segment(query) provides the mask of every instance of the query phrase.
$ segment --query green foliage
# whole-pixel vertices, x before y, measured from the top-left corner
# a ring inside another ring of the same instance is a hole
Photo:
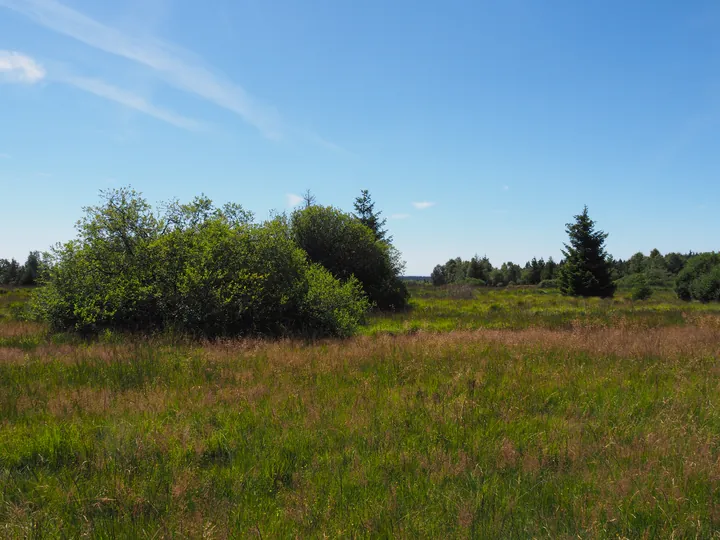
[[[443,265],[437,265],[431,275],[431,280],[434,285],[442,285],[454,283],[466,283],[468,279],[480,280],[490,286],[504,286],[510,284],[537,285],[541,280],[550,280],[555,279],[559,266],[551,257],[547,260],[534,258],[526,264],[524,268],[512,262],[506,262],[499,268],[494,268],[487,257],[480,257],[476,255],[467,262],[458,257],[449,260]]]
[[[306,252],[310,260],[323,266],[341,281],[346,281],[354,276],[362,285],[363,290],[373,304],[380,310],[403,309],[407,304],[408,297],[407,288],[400,278],[403,268],[403,264],[396,249],[392,246],[376,239],[374,233],[354,217],[332,207],[312,206],[293,212],[291,220],[293,237],[298,246]]]
[[[329,271],[317,264],[313,264],[307,271],[308,289],[302,304],[302,334],[312,336],[333,335],[344,337],[352,335],[355,331],[359,322],[363,320],[370,305],[363,293],[361,283],[352,277],[343,283],[339,284]]]
[[[281,335],[304,333],[315,335],[349,335],[359,323],[367,306],[354,282],[343,283],[309,264],[305,253],[295,245],[288,223],[282,217],[259,225],[250,223],[251,215],[235,204],[216,209],[208,198],[200,197],[185,205],[173,202],[165,206],[165,215],[157,217],[147,202],[133,190],[124,188],[102,193],[103,205],[86,208],[86,216],[78,223],[78,239],[56,247],[46,286],[37,292],[34,302],[35,312],[55,329],[95,332],[105,328],[146,332],[171,329],[203,336],[250,334]],[[318,313],[326,306],[328,313]]]
[[[716,266],[708,272],[701,275],[691,283],[690,287],[692,298],[703,302],[720,301],[720,266]]]
[[[610,267],[604,247],[605,240],[608,236],[605,232],[595,230],[595,223],[589,216],[587,206],[582,213],[575,216],[575,222],[566,225],[570,243],[564,246],[565,263],[559,273],[558,280],[560,289],[565,295],[591,297],[589,296],[612,297],[616,288],[611,279]]]
[[[558,284],[556,280],[552,279],[544,279],[538,284],[538,288],[545,289],[553,289],[558,287]]]
[[[430,277],[431,281],[434,286],[440,286],[448,284],[447,276],[445,271],[445,267],[442,265],[436,265],[432,272]]]
[[[392,243],[392,237],[387,235],[387,231],[383,228],[388,220],[381,218],[382,211],[374,212],[375,204],[372,199],[368,190],[362,190],[361,195],[356,198],[354,204],[355,213],[354,216],[356,218],[373,232],[375,239],[389,244]]]
[[[685,264],[685,260],[680,254],[676,253],[668,253],[665,257],[665,264],[668,271],[670,273],[673,275],[677,275],[683,268]]]
[[[645,277],[641,276],[636,282],[632,290],[631,295],[632,300],[646,300],[650,298],[653,294],[653,290],[648,283]]]
[[[36,251],[29,252],[29,254],[25,264],[21,265],[14,259],[9,260],[5,259],[0,259],[0,285],[5,285],[28,286],[36,285],[41,278],[45,267],[45,262],[42,255]]]
[[[689,258],[683,269],[679,273],[676,280],[675,290],[680,299],[688,301],[694,299],[706,302],[720,299],[715,297],[715,288],[714,281],[717,274],[717,269],[720,265],[720,255],[713,253],[704,253]]]

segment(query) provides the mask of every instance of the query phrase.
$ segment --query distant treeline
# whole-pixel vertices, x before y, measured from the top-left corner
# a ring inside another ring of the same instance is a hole
[[[652,295],[652,287],[673,287],[680,298],[685,300],[720,301],[720,253],[682,253],[672,252],[664,255],[654,248],[648,256],[638,252],[628,260],[616,259],[605,253],[603,246],[607,234],[594,230],[594,222],[589,218],[586,207],[581,215],[575,216],[576,222],[566,225],[570,241],[563,251],[565,258],[557,262],[551,257],[546,260],[534,258],[522,266],[511,261],[503,263],[500,267],[494,267],[487,257],[474,256],[469,260],[455,258],[435,267],[430,278],[433,285],[457,284],[461,283],[482,286],[535,285],[546,288],[559,287],[563,293],[585,296],[611,296],[617,287],[632,289],[634,298],[644,299]]]
[[[475,256],[469,260],[463,260],[459,257],[448,261],[442,265],[437,265],[430,276],[431,282],[435,285],[454,283],[470,283],[489,286],[538,285],[544,282],[549,287],[553,286],[559,271],[565,264],[564,259],[557,262],[550,256],[547,260],[534,258],[521,266],[510,261],[504,263],[499,267],[494,267],[488,258]],[[650,286],[672,286],[677,275],[683,270],[690,259],[707,254],[690,252],[685,254],[675,252],[662,255],[657,249],[653,249],[648,256],[638,252],[627,260],[608,258],[612,279],[620,286],[633,286],[638,276],[644,276]]]
[[[13,259],[9,260],[5,259],[0,259],[0,285],[11,286],[26,286],[35,285],[42,271],[43,264],[41,255],[38,251],[34,251],[29,254],[25,263],[21,265],[17,260]]]
[[[698,253],[694,252],[682,253],[673,252],[663,255],[656,248],[648,255],[637,253],[627,260],[609,258],[608,262],[612,278],[616,286],[637,291],[638,298],[649,296],[648,287],[674,288],[679,297],[685,300],[720,301],[720,254],[714,252]],[[522,266],[508,261],[496,269],[486,257],[476,256],[469,260],[451,259],[443,265],[437,265],[430,278],[433,285],[461,283],[483,286],[535,285],[545,288],[553,288],[558,286],[557,278],[566,261],[555,262],[551,256],[548,260],[534,258]]]

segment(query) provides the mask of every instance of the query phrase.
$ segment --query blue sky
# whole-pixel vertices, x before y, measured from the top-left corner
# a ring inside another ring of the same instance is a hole
[[[407,274],[429,274],[434,265],[455,256],[487,255],[494,264],[560,255],[566,223],[587,204],[600,227],[610,233],[608,250],[622,259],[637,251],[717,250],[720,225],[714,205],[720,195],[720,5],[716,1],[516,0],[479,1],[339,0],[126,0],[119,2],[88,0],[0,0],[0,256],[24,259],[28,251],[72,238],[81,207],[96,202],[98,190],[130,184],[155,202],[205,193],[219,203],[237,201],[263,219],[271,209],[285,211],[307,187],[323,202],[348,210],[360,189],[369,188],[407,262]]]

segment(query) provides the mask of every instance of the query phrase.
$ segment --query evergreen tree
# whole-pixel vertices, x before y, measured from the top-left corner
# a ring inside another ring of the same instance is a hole
[[[477,254],[470,260],[468,267],[467,274],[468,279],[469,278],[482,280],[486,282],[489,278],[489,273],[486,268],[482,261]]]
[[[18,281],[22,285],[35,285],[40,273],[40,267],[41,261],[39,252],[35,251],[30,253],[25,264],[22,268],[22,271]]]
[[[615,286],[611,278],[611,270],[604,244],[608,235],[602,231],[595,231],[595,223],[589,216],[587,206],[585,206],[583,212],[575,217],[575,222],[566,225],[566,231],[569,236],[569,244],[565,244],[565,249],[563,253],[565,257],[565,263],[559,273],[559,287],[564,294],[587,297],[591,296],[610,297],[614,294]]]
[[[392,242],[392,237],[387,236],[387,230],[383,229],[387,220],[380,218],[382,211],[375,212],[374,209],[375,204],[372,199],[368,190],[362,190],[361,195],[356,198],[354,204],[355,214],[352,214],[365,225],[372,230],[375,236],[376,240],[382,241],[388,244]]]
[[[315,205],[316,203],[316,199],[315,195],[312,194],[310,189],[308,188],[302,197],[303,199],[304,208],[308,208]]]
[[[555,278],[556,271],[557,265],[551,256],[545,264],[542,270],[541,276],[541,280],[551,280]]]

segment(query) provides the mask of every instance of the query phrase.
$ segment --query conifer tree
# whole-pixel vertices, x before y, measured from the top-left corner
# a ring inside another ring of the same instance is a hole
[[[392,237],[387,237],[387,230],[383,229],[387,220],[380,218],[382,211],[375,212],[374,209],[375,204],[372,199],[368,190],[362,190],[361,195],[356,198],[354,204],[355,214],[353,214],[357,219],[361,221],[364,225],[372,230],[377,240],[384,242],[388,244],[392,243]]]
[[[611,269],[604,246],[608,234],[595,230],[595,222],[589,217],[587,205],[581,214],[575,216],[575,222],[566,225],[566,231],[569,236],[569,244],[565,244],[563,252],[566,262],[560,270],[558,279],[561,292],[567,295],[591,297],[589,296],[610,297],[615,293],[615,286],[611,277]]]

